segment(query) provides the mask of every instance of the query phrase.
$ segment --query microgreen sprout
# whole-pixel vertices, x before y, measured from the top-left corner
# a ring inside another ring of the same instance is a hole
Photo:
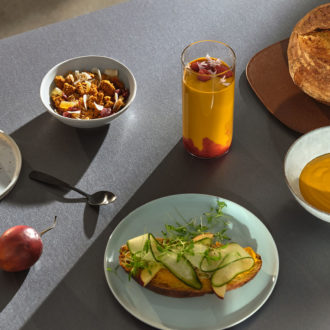
[[[187,220],[179,213],[179,214],[183,221],[183,223],[176,221],[174,225],[165,224],[165,230],[162,230],[163,237],[170,240],[175,240],[190,241],[195,237],[199,235],[204,233],[209,232],[222,222],[223,228],[219,231],[213,234],[216,240],[222,242],[230,239],[226,234],[228,227],[228,222],[224,221],[220,219],[223,215],[222,209],[226,207],[226,203],[218,200],[215,208],[211,206],[210,211],[203,213],[200,217]]]
[[[114,268],[110,266],[108,266],[106,270],[110,272],[116,272],[120,266],[118,263],[115,268]]]
[[[161,231],[163,236],[156,247],[161,256],[169,251],[176,253],[178,262],[187,256],[194,256],[194,238],[199,235],[212,232],[214,241],[219,241],[223,247],[230,239],[226,234],[229,223],[222,219],[223,214],[222,210],[227,205],[223,202],[218,200],[215,207],[211,207],[208,212],[204,212],[201,216],[192,218],[187,220],[178,212],[182,222],[176,221],[172,224],[164,224],[165,229]],[[144,257],[148,252],[152,250],[150,238],[145,241],[145,243],[142,250],[130,255],[127,262],[127,266],[130,268],[129,279],[137,275],[140,270],[145,269],[149,269],[150,274],[150,262],[145,260]],[[203,253],[208,262],[215,262],[221,260],[221,254],[217,248],[220,246],[216,247],[211,246]],[[220,224],[221,230],[213,232],[218,229]]]
[[[129,280],[130,280],[132,276],[136,276],[140,270],[147,268],[148,268],[148,262],[144,260],[143,259],[143,254],[142,254],[138,252],[137,253],[131,254],[129,260],[128,262],[127,260],[127,266],[131,267],[130,268],[129,276]]]

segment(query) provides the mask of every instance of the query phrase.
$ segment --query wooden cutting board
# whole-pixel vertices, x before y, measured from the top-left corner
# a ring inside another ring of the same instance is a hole
[[[287,39],[276,43],[262,50],[252,57],[246,68],[246,74],[248,82],[258,97],[265,106],[267,110],[285,125],[293,130],[301,133],[305,133],[317,128],[330,125],[330,107],[318,102],[300,90],[293,82],[289,73],[287,57],[287,48],[289,39]]]

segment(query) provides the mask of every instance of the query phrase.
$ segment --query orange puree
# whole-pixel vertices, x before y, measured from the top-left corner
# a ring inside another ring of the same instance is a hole
[[[190,67],[185,67],[183,75],[183,85],[182,90],[183,96],[182,100],[183,104],[183,140],[185,148],[191,153],[199,157],[206,158],[211,158],[223,155],[228,151],[232,141],[233,127],[234,86],[234,74],[224,62],[220,62],[221,71],[217,69],[210,70],[198,69],[197,63],[207,63],[207,58],[199,58],[189,63]],[[195,63],[197,69],[192,69]],[[218,72],[226,72],[222,74],[218,74]],[[213,61],[217,60],[212,58]]]
[[[301,173],[299,179],[299,184],[301,193],[305,200],[312,205],[322,211],[330,213],[330,153],[318,157],[309,162],[304,168]]]

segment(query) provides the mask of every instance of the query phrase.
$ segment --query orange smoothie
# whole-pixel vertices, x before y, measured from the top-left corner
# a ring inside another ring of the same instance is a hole
[[[234,74],[225,63],[215,58],[206,57],[197,59],[189,63],[184,69],[182,87],[183,117],[183,139],[184,145],[188,152],[198,157],[205,158],[212,158],[220,156],[228,152],[232,142],[233,128],[234,89],[235,83]]]

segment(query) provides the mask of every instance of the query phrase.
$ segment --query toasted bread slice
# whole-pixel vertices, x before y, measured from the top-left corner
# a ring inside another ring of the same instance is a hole
[[[180,280],[166,268],[161,268],[146,286],[146,288],[163,295],[180,298],[201,296],[208,293],[214,293],[211,283],[210,276],[208,273],[202,272],[197,269],[195,270],[202,284],[202,288],[198,290],[187,285]],[[259,271],[262,265],[262,261],[260,255],[256,254],[251,247],[246,247],[245,249],[253,258],[255,262],[252,268],[238,275],[226,285],[226,291],[232,290],[240,287],[254,278]],[[123,245],[120,250],[119,260],[120,264],[127,273],[132,269],[129,266],[130,253],[127,245]],[[141,272],[139,272],[133,277],[139,284],[143,286],[140,276]]]

